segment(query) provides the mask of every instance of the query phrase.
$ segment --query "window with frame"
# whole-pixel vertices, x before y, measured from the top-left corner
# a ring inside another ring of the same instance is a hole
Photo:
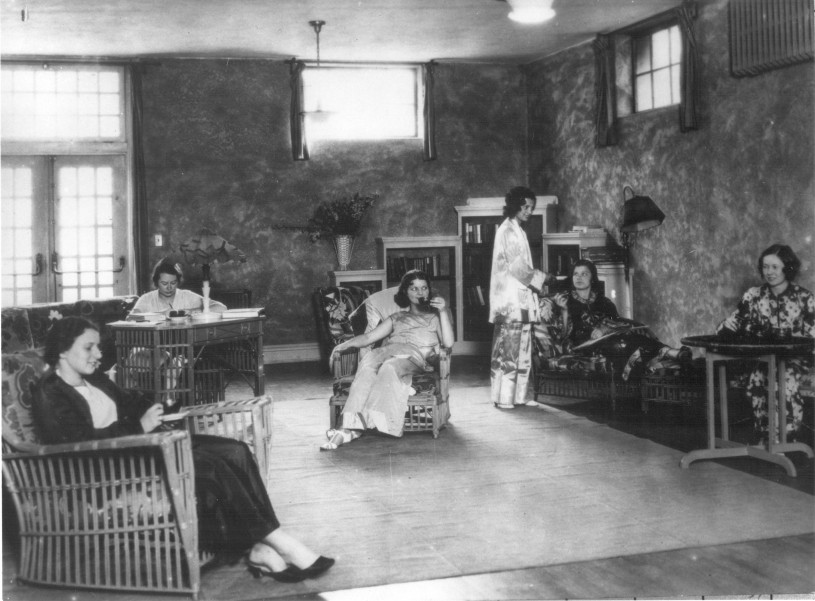
[[[401,138],[420,138],[423,126],[421,109],[423,98],[420,68],[415,66],[323,66],[307,66],[303,73],[304,108],[306,115],[306,128],[309,141],[330,140],[377,140]]]
[[[124,66],[11,63],[2,65],[2,264],[2,302],[3,306],[25,305],[33,302],[70,301],[129,293],[131,272],[126,266],[131,236],[127,187],[126,79]]]
[[[680,75],[682,51],[682,42],[678,24],[635,36],[632,40],[632,65],[634,96],[634,112],[641,112],[662,107],[679,104],[681,99]]]

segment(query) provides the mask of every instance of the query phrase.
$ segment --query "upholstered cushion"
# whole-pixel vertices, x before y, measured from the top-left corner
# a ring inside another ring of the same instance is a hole
[[[24,308],[13,308],[6,308],[2,310],[2,353],[9,353],[31,349],[34,347],[32,338],[27,310]]]
[[[35,432],[31,406],[32,399],[31,386],[37,382],[46,369],[46,365],[37,350],[29,350],[15,353],[2,353],[2,408],[3,436],[6,441],[13,445],[20,443],[38,443],[38,438]]]

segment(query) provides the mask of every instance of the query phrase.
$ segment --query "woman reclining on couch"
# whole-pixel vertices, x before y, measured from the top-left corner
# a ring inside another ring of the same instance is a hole
[[[641,372],[646,366],[655,367],[659,361],[691,361],[691,352],[686,346],[675,350],[659,341],[647,326],[620,317],[613,302],[602,293],[596,267],[591,261],[583,259],[576,262],[572,269],[569,293],[563,292],[540,298],[541,323],[535,327],[536,353],[548,359],[543,368],[556,369],[585,368],[590,365],[594,366],[598,360],[611,363],[614,373],[620,374],[624,380],[628,380],[632,374]]]

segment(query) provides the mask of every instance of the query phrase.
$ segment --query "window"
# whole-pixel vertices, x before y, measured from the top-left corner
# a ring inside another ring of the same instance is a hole
[[[303,71],[304,105],[306,116],[306,126],[309,140],[364,140],[420,137],[422,128],[420,71],[418,67],[366,67],[322,66],[318,67],[308,67]]]
[[[633,39],[633,64],[635,112],[639,112],[680,103],[680,70],[682,50],[680,32],[677,24]]]
[[[70,301],[129,293],[131,272],[124,268],[129,254],[130,236],[127,182],[126,100],[124,68],[114,66],[3,64],[2,71],[2,299],[3,307],[50,301]]]

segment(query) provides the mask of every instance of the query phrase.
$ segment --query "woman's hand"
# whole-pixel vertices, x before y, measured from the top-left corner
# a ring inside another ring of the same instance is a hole
[[[440,313],[441,313],[446,309],[447,305],[446,301],[443,297],[439,296],[435,296],[429,300],[430,306]]]
[[[552,297],[555,304],[559,307],[563,309],[567,309],[568,303],[568,294],[564,292],[560,292],[556,294]]]
[[[731,315],[722,322],[723,327],[734,332],[738,332],[740,328],[740,324],[738,319],[736,315]]]
[[[147,433],[151,432],[157,428],[162,423],[161,418],[164,412],[163,406],[157,403],[148,408],[146,412],[142,416],[140,420],[141,425],[144,432]]]

